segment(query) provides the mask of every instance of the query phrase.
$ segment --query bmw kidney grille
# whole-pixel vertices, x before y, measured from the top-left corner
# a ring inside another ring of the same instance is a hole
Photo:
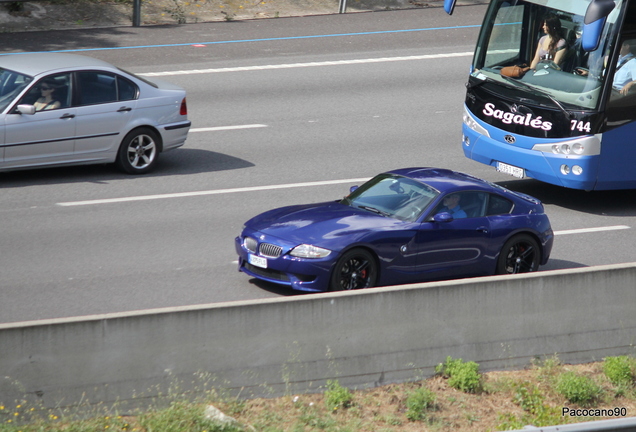
[[[267,257],[273,258],[277,258],[281,255],[282,251],[282,247],[268,243],[261,243],[259,247],[260,256],[261,255]]]

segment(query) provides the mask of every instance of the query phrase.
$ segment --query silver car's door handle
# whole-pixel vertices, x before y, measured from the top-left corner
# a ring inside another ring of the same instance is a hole
[[[126,106],[119,108],[117,112],[127,112],[132,110],[132,108],[128,107],[124,107]]]
[[[75,117],[75,116],[76,115],[67,113],[63,115],[59,118],[62,119],[71,119]]]

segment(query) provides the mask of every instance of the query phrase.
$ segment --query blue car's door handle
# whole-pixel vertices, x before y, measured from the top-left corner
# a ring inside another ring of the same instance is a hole
[[[476,231],[481,232],[485,234],[489,231],[487,227],[480,227],[476,229]]]

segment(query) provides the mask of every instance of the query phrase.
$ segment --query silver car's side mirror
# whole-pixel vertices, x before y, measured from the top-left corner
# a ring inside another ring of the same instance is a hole
[[[17,106],[17,109],[18,113],[22,114],[31,115],[35,114],[36,110],[34,105],[21,104]]]

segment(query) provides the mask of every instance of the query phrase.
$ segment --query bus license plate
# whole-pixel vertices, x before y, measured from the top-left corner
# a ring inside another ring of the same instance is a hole
[[[267,260],[268,259],[250,254],[249,254],[248,258],[248,262],[253,265],[257,267],[263,268],[267,268]]]
[[[498,171],[512,176],[521,179],[525,177],[524,169],[510,165],[501,162],[497,162],[496,169]]]

